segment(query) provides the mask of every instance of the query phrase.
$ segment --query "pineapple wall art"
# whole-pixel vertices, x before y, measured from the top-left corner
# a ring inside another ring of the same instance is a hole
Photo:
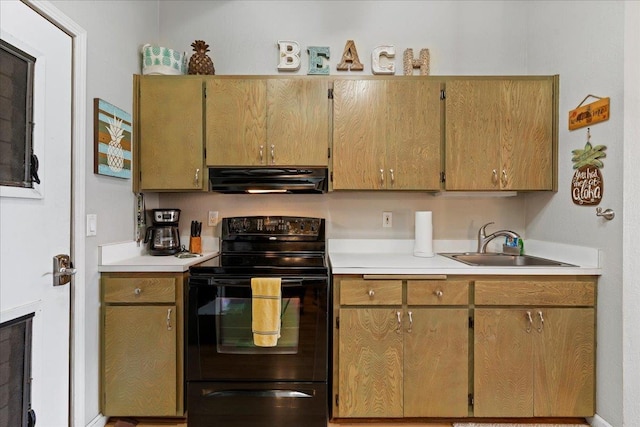
[[[131,178],[131,136],[132,130],[131,115],[119,108],[99,98],[94,98],[94,173],[114,177],[125,179]]]
[[[571,193],[573,202],[578,205],[585,206],[596,206],[601,202],[603,194],[603,177],[600,170],[604,165],[601,159],[606,158],[606,146],[602,145],[592,145],[591,138],[590,129],[587,127],[587,140],[584,149],[578,149],[572,150],[573,157],[572,158],[574,173],[571,185]]]

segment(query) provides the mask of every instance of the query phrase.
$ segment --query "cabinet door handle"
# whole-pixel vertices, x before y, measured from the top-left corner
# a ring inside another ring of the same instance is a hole
[[[540,333],[542,333],[542,332],[544,328],[544,319],[542,311],[538,311],[538,315],[540,320],[539,328],[538,326],[537,330]]]
[[[397,322],[396,333],[400,334],[401,333],[402,323],[400,310],[396,312],[397,318]]]
[[[371,289],[368,291],[368,295],[370,299],[374,299],[373,298],[375,294],[374,290],[372,289]]]
[[[527,333],[531,333],[533,321],[532,316],[530,311],[528,311],[526,312],[528,320],[528,324],[526,330]]]
[[[392,169],[390,169],[390,174],[391,184],[393,185],[395,182],[394,170]]]
[[[134,289],[134,293],[137,297],[138,296],[142,293],[142,289],[140,288],[136,288]]]
[[[167,317],[166,322],[167,326],[167,330],[170,331],[172,330],[171,317],[172,310],[170,307],[167,312]]]
[[[272,165],[275,164],[275,146],[273,143],[271,146],[271,163]]]
[[[260,145],[259,156],[260,154],[260,163],[263,164],[264,164],[264,150],[263,152],[264,146],[262,145]]]
[[[382,186],[384,183],[384,170],[382,169],[380,169],[380,182]]]
[[[199,182],[199,176],[200,170],[198,167],[195,171],[194,184],[196,186],[198,186]]]
[[[498,175],[497,170],[493,169],[492,172],[492,182],[495,186],[498,182]]]
[[[409,333],[413,332],[412,331],[412,326],[413,322],[412,317],[412,312],[410,311],[408,312],[409,322],[409,327],[407,331]]]
[[[507,173],[505,169],[503,169],[502,172],[502,185],[505,186],[507,185],[508,181],[507,177]]]
[[[435,292],[434,290],[434,294],[438,299],[442,299],[443,295],[443,291],[441,290],[436,290]]]

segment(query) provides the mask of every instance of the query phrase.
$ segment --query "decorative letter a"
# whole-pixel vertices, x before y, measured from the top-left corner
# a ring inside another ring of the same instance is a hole
[[[365,68],[362,63],[360,63],[357,51],[355,44],[353,40],[348,40],[345,47],[342,57],[342,61],[337,65],[337,70],[342,71],[361,71]]]

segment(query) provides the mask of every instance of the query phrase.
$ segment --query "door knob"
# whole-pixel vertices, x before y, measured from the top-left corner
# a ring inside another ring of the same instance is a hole
[[[73,266],[70,260],[69,255],[64,254],[60,254],[53,257],[53,286],[58,286],[68,284],[71,280],[71,276],[76,274],[77,270]]]

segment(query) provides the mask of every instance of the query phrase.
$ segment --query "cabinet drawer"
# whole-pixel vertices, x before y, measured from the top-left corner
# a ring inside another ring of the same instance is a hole
[[[340,285],[340,305],[402,305],[402,281],[398,280],[369,280],[355,279],[353,280],[341,280]]]
[[[475,281],[475,305],[525,305],[548,306],[595,306],[595,281],[584,281],[568,280],[546,281],[542,279],[540,280],[506,281]]]
[[[176,279],[173,277],[130,277],[122,278],[108,277],[103,279],[104,303],[173,303],[176,299]]]
[[[409,280],[407,284],[407,305],[467,305],[469,302],[469,281],[425,280]]]

